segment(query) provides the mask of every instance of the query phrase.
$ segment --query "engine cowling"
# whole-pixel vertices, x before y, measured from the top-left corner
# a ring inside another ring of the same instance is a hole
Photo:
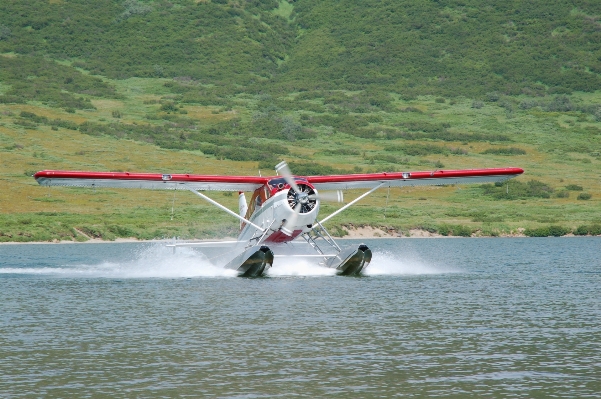
[[[287,197],[288,204],[290,208],[294,210],[300,203],[300,214],[305,214],[311,212],[317,206],[318,202],[317,198],[317,194],[314,188],[307,184],[300,183],[296,185],[298,186],[299,192],[297,192],[291,187],[288,192]]]

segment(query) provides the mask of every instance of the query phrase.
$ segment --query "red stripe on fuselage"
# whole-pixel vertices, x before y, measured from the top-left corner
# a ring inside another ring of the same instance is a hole
[[[294,230],[291,236],[289,236],[285,234],[281,231],[277,231],[269,236],[264,242],[281,243],[291,241],[297,237],[302,233],[302,230]]]

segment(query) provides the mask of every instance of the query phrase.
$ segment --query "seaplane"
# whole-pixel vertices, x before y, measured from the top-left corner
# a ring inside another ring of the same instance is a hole
[[[294,176],[286,162],[282,161],[275,167],[277,176],[227,176],[209,175],[43,170],[33,176],[41,186],[72,186],[76,187],[179,190],[186,190],[207,201],[221,210],[240,220],[240,232],[236,241],[218,241],[172,242],[168,247],[196,247],[211,259],[214,264],[237,271],[239,276],[256,277],[264,275],[278,257],[314,257],[324,267],[335,269],[336,273],[342,275],[360,275],[371,262],[372,252],[366,244],[341,248],[324,227],[325,223],[380,188],[501,182],[524,173],[523,169],[515,167],[461,170],[445,170],[312,176]],[[318,219],[321,201],[343,202],[343,190],[364,189],[368,190],[324,218]],[[239,194],[239,208],[237,213],[207,196],[201,191],[233,191]],[[252,192],[250,201],[246,201],[246,192]]]

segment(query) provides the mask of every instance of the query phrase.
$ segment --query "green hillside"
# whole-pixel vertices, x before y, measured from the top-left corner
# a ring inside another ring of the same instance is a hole
[[[19,54],[32,54],[76,61],[73,65],[112,78],[189,76],[211,82],[247,84],[254,79],[273,73],[294,38],[294,33],[284,20],[274,15],[271,10],[278,5],[275,1],[258,1],[242,2],[244,6],[199,1],[157,2],[98,0],[55,1],[39,0],[24,2],[4,2],[0,7],[0,23],[6,33],[0,45],[0,51],[13,51]]]
[[[49,168],[243,174],[270,173],[279,160],[286,159],[297,174],[511,166],[525,167],[526,174],[505,186],[394,190],[378,194],[333,221],[334,230],[340,235],[352,225],[373,225],[405,232],[415,228],[454,235],[493,235],[525,232],[529,235],[595,234],[601,223],[601,3],[582,1],[481,3],[474,1],[236,1],[42,0],[0,3],[0,161],[4,182],[0,197],[0,241],[82,239],[83,235],[105,237],[202,237],[235,234],[237,222],[190,198],[175,200],[167,193],[39,188],[30,176],[35,171]],[[217,198],[236,209],[236,198],[215,194]],[[326,204],[324,212],[336,209]]]
[[[523,94],[564,93],[573,90],[592,91],[600,88],[601,49],[598,45],[601,39],[601,3],[586,1],[534,1],[524,2],[504,1],[484,3],[476,0],[406,1],[364,1],[308,0],[295,2],[295,21],[303,32],[282,71],[282,80],[306,85],[313,78],[319,86],[328,81],[328,88],[359,88],[376,85],[401,93],[420,94],[439,94],[447,96],[474,96],[496,91],[514,95]]]
[[[601,3],[588,1],[562,1],[498,2],[488,5],[476,0],[404,1],[395,0],[337,1],[332,0],[264,1],[182,1],[39,0],[24,2],[4,2],[0,6],[0,52],[43,56],[74,61],[74,65],[110,78],[147,77],[190,77],[205,83],[226,85],[230,90],[261,91],[284,87],[293,91],[319,88],[356,90],[375,86],[397,92],[451,96],[482,95],[493,90],[513,95],[525,93],[566,93],[574,90],[591,91],[600,88],[601,50],[598,44],[601,40]],[[274,88],[266,88],[265,83],[274,83]]]

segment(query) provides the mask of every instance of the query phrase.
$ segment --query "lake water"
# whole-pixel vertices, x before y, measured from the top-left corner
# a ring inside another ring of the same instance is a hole
[[[375,252],[366,277],[339,277],[317,266],[278,259],[267,278],[245,279],[211,266],[193,250],[178,250],[177,254],[159,244],[0,245],[0,397],[218,397],[241,398],[284,397],[455,397],[576,398],[601,397],[601,237],[579,238],[407,239],[364,240]]]

